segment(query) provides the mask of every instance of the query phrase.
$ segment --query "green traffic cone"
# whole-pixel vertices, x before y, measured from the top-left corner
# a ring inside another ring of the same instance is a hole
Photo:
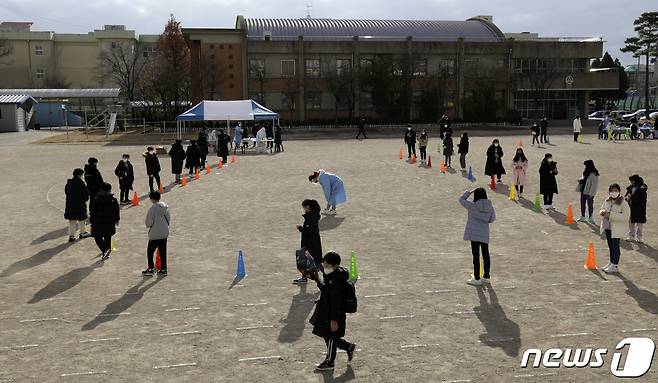
[[[349,281],[352,282],[356,282],[359,278],[356,261],[356,252],[352,250],[351,255],[349,269]]]
[[[537,192],[536,197],[534,203],[534,210],[537,212],[541,212],[541,205],[540,194],[538,193]]]

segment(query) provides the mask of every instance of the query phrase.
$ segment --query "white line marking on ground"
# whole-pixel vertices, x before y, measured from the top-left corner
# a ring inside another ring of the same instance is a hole
[[[61,183],[55,183],[49,188],[46,194],[46,200],[49,205],[54,208],[64,213],[64,210],[60,208],[60,207],[53,204],[50,199],[49,195],[53,188],[57,186],[61,186]]]
[[[235,305],[235,307],[248,307],[257,306],[266,305],[269,303],[267,302],[262,302],[260,303],[248,303]]]
[[[107,371],[87,371],[87,372],[67,373],[61,374],[60,377],[80,376],[89,375],[94,375],[107,374]]]
[[[170,312],[187,311],[192,311],[199,310],[202,308],[198,307],[190,307],[186,308],[178,308],[166,309],[165,312]]]
[[[592,303],[588,303],[584,305],[586,306],[595,306],[608,305],[611,303],[603,302],[594,302]]]
[[[622,333],[635,332],[640,332],[653,331],[657,331],[658,329],[658,328],[653,327],[655,328],[646,328],[636,329],[626,330],[622,330]]]
[[[450,314],[454,315],[471,314],[475,314],[475,311],[470,311],[466,310],[468,311],[456,311]]]
[[[239,362],[254,361],[265,360],[278,359],[282,359],[280,355],[276,355],[274,356],[264,356],[258,357],[242,358],[238,360]]]
[[[197,363],[195,362],[191,362],[193,363],[183,363],[171,365],[155,366],[154,365],[154,369],[168,369],[173,368],[188,367],[197,366]]]
[[[248,330],[261,329],[270,328],[274,328],[274,326],[272,325],[265,325],[261,326],[252,326],[240,327],[236,328],[236,330],[241,331]]]
[[[558,374],[556,373],[541,373],[537,374],[530,374],[518,375],[514,375],[514,378],[524,378],[535,377],[554,376]]]
[[[199,331],[182,331],[184,332],[180,332],[164,333],[159,335],[162,336],[171,336],[188,335],[192,335],[201,334],[201,332]]]
[[[113,341],[121,339],[120,337],[114,337],[112,338],[104,338],[92,339],[88,339],[80,340],[79,343],[91,343],[98,342]]]
[[[425,293],[445,293],[456,292],[457,290],[448,289],[444,289],[442,290],[426,290]]]
[[[40,346],[37,344],[26,344],[24,345],[16,345],[10,346],[0,347],[0,349],[23,349],[34,348]]]
[[[543,230],[540,231],[540,232],[546,235],[549,235],[549,233]]]
[[[52,321],[61,320],[58,318],[39,318],[35,319],[28,319],[20,320],[19,324],[20,323],[26,323],[37,322]]]
[[[570,336],[582,336],[589,335],[589,333],[584,332],[582,333],[575,333],[559,334],[551,335],[551,338],[572,337]]]
[[[384,294],[367,295],[363,297],[365,298],[375,298],[384,297],[395,296],[398,294],[392,293],[386,293]]]
[[[378,319],[382,320],[399,319],[410,319],[415,317],[415,315],[398,315],[396,316],[387,316],[381,317]]]
[[[458,380],[445,380],[440,383],[467,383],[472,381],[469,379],[460,379]]]

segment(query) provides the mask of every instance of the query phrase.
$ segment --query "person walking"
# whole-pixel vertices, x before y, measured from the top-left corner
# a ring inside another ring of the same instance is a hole
[[[545,156],[540,165],[539,171],[540,179],[540,194],[542,194],[544,203],[543,208],[549,210],[556,210],[553,206],[553,195],[558,193],[558,187],[556,179],[556,175],[558,174],[557,163],[553,161],[552,154],[546,152]]]
[[[417,135],[411,124],[407,124],[407,130],[405,133],[404,137],[404,141],[407,145],[408,151],[408,159],[410,159],[412,155],[416,156],[416,151],[415,147],[416,143],[416,137]]]
[[[68,221],[68,241],[72,242],[76,240],[75,235],[78,229],[80,239],[91,237],[86,228],[85,221],[88,218],[87,213],[87,205],[86,203],[89,199],[89,192],[83,180],[84,170],[76,167],[73,172],[73,177],[67,181],[65,188],[66,201],[65,204],[64,218]]]
[[[208,152],[208,139],[205,125],[198,134],[197,145],[199,152],[200,163],[200,167],[204,167],[206,163],[206,160]]]
[[[549,143],[548,134],[548,126],[547,117],[544,116],[540,121],[540,142],[548,144]]]
[[[171,147],[168,154],[171,159],[171,166],[172,172],[175,176],[175,183],[181,183],[181,176],[184,162],[186,158],[186,154],[182,144],[182,140],[176,139],[175,143]]]
[[[580,193],[580,202],[581,214],[577,222],[583,222],[588,221],[595,226],[596,222],[593,217],[594,212],[593,211],[594,198],[597,192],[598,184],[599,172],[596,168],[592,160],[586,160],[584,163],[584,169],[582,178],[578,180],[578,185],[577,189]],[[586,209],[587,207],[589,210],[588,218],[585,217]]]
[[[485,168],[485,175],[486,175],[492,178],[496,177],[498,184],[502,182],[501,178],[506,172],[502,163],[502,157],[505,155],[501,147],[498,139],[494,139],[491,145],[487,150],[487,158]]]
[[[275,148],[275,152],[282,152],[284,151],[282,143],[282,128],[277,123],[275,130],[274,136]]]
[[[229,150],[229,145],[231,138],[226,134],[225,134],[223,129],[220,129],[217,138],[217,146],[216,144],[217,152],[217,156],[220,157],[223,164],[226,164],[228,160]]]
[[[185,168],[189,170],[189,174],[191,175],[195,174],[198,169],[199,169],[200,165],[201,154],[195,140],[191,140],[189,145],[186,150],[186,159]]]
[[[427,159],[427,154],[428,138],[427,131],[424,129],[418,137],[418,143],[420,152],[420,156],[422,164],[425,164]]]
[[[454,153],[454,146],[451,132],[445,132],[444,134],[443,145],[443,152],[445,164],[449,169],[451,166],[451,158]]]
[[[622,237],[624,229],[630,217],[630,207],[624,202],[624,198],[621,194],[621,187],[617,184],[611,184],[609,187],[609,195],[604,202],[601,208],[600,214],[602,218],[601,227],[601,233],[605,235],[609,249],[610,255],[610,262],[602,270],[607,273],[616,273],[619,269],[618,267],[620,259],[620,238]]]
[[[149,184],[150,192],[153,192],[155,190],[160,190],[161,184],[159,173],[161,169],[160,163],[156,153],[153,147],[148,147],[146,152],[143,155],[145,159],[145,162],[147,173],[149,180]],[[156,182],[157,189],[154,189],[153,184],[154,179]]]
[[[574,118],[573,123],[573,131],[574,135],[573,140],[574,138],[574,142],[578,142],[579,135],[581,134],[583,127],[582,129],[582,125],[579,114]]]
[[[103,178],[97,166],[99,161],[94,157],[90,157],[84,167],[84,180],[88,190],[89,194],[89,209],[91,209],[95,198],[104,182]]]
[[[98,247],[102,254],[102,260],[106,260],[110,255],[112,250],[111,246],[112,242],[112,237],[116,232],[116,227],[120,221],[120,213],[119,204],[111,192],[112,186],[108,183],[103,183],[101,189],[96,197],[93,207],[90,213],[90,222],[92,226],[92,234]]]
[[[327,205],[323,213],[330,215],[336,215],[336,205],[347,202],[347,197],[342,179],[338,176],[321,169],[308,176],[309,181],[316,184],[319,183],[322,187],[327,203]]]
[[[523,149],[519,147],[516,151],[516,153],[512,161],[513,174],[513,183],[519,198],[523,198],[524,186],[525,186],[527,169],[528,167],[528,160],[525,155]]]
[[[115,176],[119,179],[120,199],[121,204],[129,204],[129,194],[130,190],[133,190],[134,174],[133,167],[129,159],[130,158],[129,154],[123,154],[122,159],[117,165],[115,169]]]
[[[647,186],[644,182],[643,178],[636,174],[629,177],[630,184],[627,188],[625,198],[627,200],[630,207],[629,232],[626,241],[636,241],[639,243],[643,243],[643,226],[647,221],[646,213],[647,203]]]
[[[463,132],[461,136],[460,140],[458,144],[458,152],[460,155],[460,164],[462,172],[466,172],[466,155],[468,154],[469,150],[469,139],[468,134],[467,132]]]
[[[365,131],[365,119],[362,115],[362,117],[360,117],[357,123],[358,129],[358,133],[356,137],[356,139],[360,139],[359,138],[362,134],[365,140],[366,139],[368,138]]]
[[[540,129],[538,124],[537,123],[535,121],[531,127],[532,135],[532,142],[531,146],[535,146],[535,142],[539,147],[540,143]]]
[[[161,195],[158,191],[154,191],[149,194],[149,198],[152,204],[146,215],[145,224],[148,229],[147,262],[147,269],[141,272],[143,276],[151,276],[155,273],[154,256],[156,249],[158,250],[160,257],[161,264],[160,269],[156,272],[160,275],[167,276],[167,240],[170,233],[171,220],[168,205],[161,200]]]
[[[490,266],[489,243],[489,225],[495,221],[496,215],[491,201],[487,199],[487,194],[485,188],[477,188],[472,190],[468,190],[463,193],[459,199],[459,203],[467,210],[467,219],[463,239],[471,242],[474,272],[472,278],[465,282],[470,285],[477,286],[490,282]],[[480,249],[482,254],[483,268],[484,274],[480,276]],[[473,202],[467,199],[473,194]]]
[[[327,349],[325,360],[316,366],[316,371],[325,371],[334,369],[337,348],[346,351],[348,362],[352,362],[356,345],[343,339],[346,331],[346,315],[343,305],[347,292],[348,286],[349,272],[340,266],[341,260],[340,255],[334,252],[330,252],[325,255],[323,260],[324,276],[323,281],[318,281],[317,285],[320,290],[320,297],[316,304],[315,310],[312,316],[313,334],[324,339]]]
[[[301,234],[301,248],[304,250],[309,252],[314,260],[316,265],[320,267],[323,259],[320,233],[319,226],[321,207],[317,200],[307,199],[302,202],[303,217],[304,219],[303,225],[296,227]],[[294,284],[303,284],[307,283],[307,276],[305,275],[303,270],[299,270],[302,274],[300,278],[293,281]]]

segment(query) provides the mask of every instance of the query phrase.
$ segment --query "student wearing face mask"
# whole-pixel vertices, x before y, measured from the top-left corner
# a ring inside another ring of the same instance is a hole
[[[307,177],[311,183],[317,184],[319,183],[322,187],[327,203],[327,205],[323,213],[329,215],[336,215],[336,205],[347,202],[347,197],[342,179],[336,175],[320,169]]]
[[[418,138],[418,143],[419,145],[421,162],[424,164],[427,159],[427,154],[428,138],[427,131],[423,130],[421,134]]]
[[[585,222],[586,220],[585,215],[587,206],[589,208],[588,221],[592,224],[597,224],[593,218],[593,209],[594,197],[597,192],[599,173],[592,160],[586,160],[584,163],[583,177],[578,182],[578,187],[577,189],[580,193],[581,214],[577,222]]]
[[[489,225],[495,221],[496,215],[491,201],[487,199],[487,194],[485,188],[478,188],[471,191],[465,191],[459,199],[460,204],[467,210],[468,216],[463,239],[471,242],[474,269],[473,278],[467,281],[468,285],[479,286],[485,283],[489,283],[490,273],[489,238]],[[482,253],[484,275],[480,275],[480,249]],[[472,193],[473,201],[467,200]]]
[[[558,174],[557,163],[553,161],[552,153],[547,153],[542,161],[539,169],[540,181],[540,192],[543,196],[544,203],[543,208],[549,210],[556,210],[553,206],[553,195],[558,193],[558,187],[556,179],[556,175]]]
[[[297,228],[301,234],[301,248],[310,253],[313,258],[315,265],[319,267],[322,263],[322,247],[319,226],[319,222],[321,218],[321,207],[317,200],[307,199],[302,202],[303,217],[304,219],[303,225],[297,226]],[[293,283],[301,285],[307,283],[307,275],[306,270],[299,270],[302,275],[299,279],[294,280]]]
[[[313,334],[324,339],[327,349],[325,360],[316,366],[317,371],[333,370],[337,349],[345,350],[349,361],[352,361],[356,345],[343,339],[346,329],[346,314],[343,305],[347,291],[347,285],[349,277],[349,272],[340,266],[341,260],[340,255],[334,252],[329,252],[323,257],[324,277],[322,282],[318,281],[318,287],[321,293],[316,305],[315,311],[312,317]]]
[[[618,266],[620,259],[620,241],[630,216],[630,209],[626,203],[624,203],[624,199],[621,193],[621,187],[617,184],[612,184],[609,188],[609,195],[601,207],[600,214],[602,218],[601,227],[601,232],[605,234],[610,253],[610,262],[602,270],[607,273],[613,273],[618,272]]]
[[[150,192],[152,192],[159,189],[161,184],[159,173],[161,169],[158,157],[153,147],[148,147],[146,152],[143,155],[145,159],[145,162],[147,173],[149,180],[149,184]],[[154,189],[153,183],[154,179],[157,183],[157,189]]]
[[[498,184],[502,182],[501,178],[506,172],[502,163],[502,158],[504,154],[498,139],[494,139],[491,146],[487,149],[487,159],[485,167],[485,175],[492,177],[496,177]]]
[[[630,209],[629,232],[626,241],[632,241],[636,240],[639,243],[643,243],[643,226],[647,221],[646,213],[647,197],[647,186],[644,182],[643,178],[636,174],[629,177],[630,184],[627,188],[625,198],[628,202]]]
[[[573,138],[574,142],[578,142],[579,135],[581,134],[582,130],[582,125],[581,121],[580,116],[576,116],[573,121],[573,131],[574,135]]]
[[[517,148],[516,153],[512,161],[513,175],[513,183],[519,198],[523,198],[524,187],[526,180],[526,175],[528,164],[528,160],[525,155],[522,148]]]
[[[443,153],[444,157],[445,165],[450,168],[451,166],[451,158],[454,153],[454,146],[452,137],[451,132],[445,132],[444,134],[443,145]]]
[[[405,133],[404,137],[404,141],[407,145],[408,151],[408,158],[411,158],[412,154],[415,156],[416,155],[416,151],[415,147],[416,143],[416,137],[417,135],[415,131],[410,124],[407,125],[407,130]]]
[[[129,191],[133,190],[134,174],[133,167],[129,160],[130,157],[129,154],[123,154],[122,159],[117,165],[115,169],[115,174],[119,180],[120,196],[120,200],[121,204],[129,204]]]

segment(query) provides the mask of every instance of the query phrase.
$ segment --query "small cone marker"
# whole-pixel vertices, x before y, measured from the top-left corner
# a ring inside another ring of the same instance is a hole
[[[509,200],[514,201],[518,200],[517,199],[516,188],[517,187],[514,186],[510,187],[509,196],[508,195]]]
[[[223,165],[223,160],[221,159],[219,160],[218,169],[222,169]]]
[[[356,252],[352,250],[351,254],[349,268],[349,278],[348,280],[353,283],[357,281],[359,278],[356,261]]]
[[[244,260],[243,252],[241,249],[238,254],[237,268],[235,276],[235,278],[241,279],[246,277],[247,275],[245,267]]]
[[[113,252],[117,250],[115,242],[113,238],[111,240],[111,251]]]
[[[236,160],[236,155],[234,154],[232,154],[230,161],[231,164],[236,163],[237,159]]]
[[[566,223],[567,225],[571,225],[574,224],[573,210],[573,206],[572,203],[569,203],[567,212]]]
[[[491,190],[495,190],[496,186],[495,180],[493,175],[491,178],[491,181],[490,186]]]
[[[164,188],[161,182],[159,185],[159,193],[162,194],[164,193]]]
[[[585,268],[589,270],[596,270],[597,268],[594,248],[593,241],[590,241],[589,244],[587,258],[583,268]]]
[[[523,140],[521,139],[519,139],[518,143],[518,147],[523,147]]]
[[[211,173],[211,169],[209,164],[206,164],[205,170],[206,168],[206,174],[210,174]]]
[[[417,162],[416,156],[414,153],[412,156],[411,163],[414,164]]]
[[[535,199],[534,204],[534,208],[535,212],[541,212],[541,198],[539,193],[537,193]]]
[[[432,167],[432,163],[431,156],[428,156],[428,158],[427,167],[430,168]]]
[[[181,187],[185,187],[187,183],[187,177],[186,175],[182,175],[181,182]]]
[[[136,192],[133,192],[133,197],[132,206],[138,206],[139,204],[139,198]]]
[[[402,160],[403,158],[403,150],[402,146],[400,146],[399,155],[399,159]]]
[[[445,160],[442,160],[441,165],[441,173],[444,174],[445,174],[446,168],[445,164]]]
[[[469,181],[473,181],[474,180],[474,176],[472,171],[472,167],[470,166],[469,166],[467,177],[467,178]]]
[[[157,270],[161,270],[162,269],[161,264],[161,259],[159,249],[156,249],[155,254],[155,267]]]
[[[199,180],[200,178],[200,173],[199,168],[196,168],[195,177],[196,180]]]

